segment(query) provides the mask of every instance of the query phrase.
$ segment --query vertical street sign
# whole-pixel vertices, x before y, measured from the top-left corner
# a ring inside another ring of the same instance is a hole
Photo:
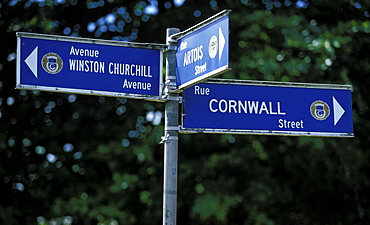
[[[182,128],[179,132],[188,133],[200,132],[211,133],[231,133],[310,136],[320,136],[353,137],[351,89],[351,85],[331,85],[296,83],[270,82],[245,81],[214,79],[206,83],[198,84],[184,91],[183,115]]]
[[[145,99],[156,101],[161,101],[162,77],[162,51],[165,47],[164,45],[152,44],[126,43],[124,42],[79,38],[25,33],[17,33],[18,40],[17,53],[17,81],[16,87],[20,89],[42,90],[71,93],[99,95]]]
[[[209,78],[229,70],[228,64],[229,60],[229,20],[228,15],[231,10],[224,10],[224,11],[183,32],[173,35],[172,39],[177,40],[176,60],[177,62],[177,90],[174,92],[180,92],[184,89]]]

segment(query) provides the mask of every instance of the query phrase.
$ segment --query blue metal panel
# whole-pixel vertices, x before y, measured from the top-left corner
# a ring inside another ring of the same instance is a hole
[[[119,42],[115,43],[107,41],[96,40],[97,44],[91,39],[86,39],[86,43],[80,38],[75,40],[71,38],[52,36],[56,40],[46,39],[41,35],[21,35],[18,38],[18,50],[17,87],[22,88],[77,93],[133,97],[142,97],[146,96],[153,97],[160,96],[160,91],[162,83],[161,68],[162,70],[162,50],[153,49],[126,47],[120,46]]]
[[[205,132],[228,133],[249,133],[283,135],[336,136],[353,136],[353,131],[351,93],[351,86],[345,85],[339,86],[331,85],[326,88],[322,85],[299,84],[283,83],[275,84],[269,83],[265,85],[261,82],[257,83],[250,83],[246,85],[240,84],[229,84],[217,83],[206,83],[198,84],[184,91],[184,111],[182,132]]]
[[[228,70],[229,52],[229,20],[228,16],[225,16],[209,24],[179,39],[176,56],[177,60],[177,85],[179,89],[184,89],[201,81],[226,71]]]

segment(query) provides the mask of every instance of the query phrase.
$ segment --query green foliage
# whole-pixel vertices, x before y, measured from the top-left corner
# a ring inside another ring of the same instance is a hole
[[[352,84],[354,88],[353,97],[353,117],[356,137],[351,139],[230,135],[180,135],[179,152],[178,224],[366,224],[370,223],[369,133],[370,127],[369,72],[370,3],[346,0],[332,1],[287,0],[195,1],[174,2],[170,1],[74,1],[46,1],[3,1],[0,5],[0,169],[1,181],[0,224],[160,224],[162,220],[163,148],[159,143],[163,134],[163,103],[116,98],[15,90],[16,46],[15,32],[19,31],[131,41],[165,43],[165,28],[176,27],[184,30],[225,8],[234,10],[230,15],[230,63],[233,70],[219,76],[223,78],[324,83]],[[149,14],[149,9],[158,9]]]
[[[238,197],[224,196],[218,196],[217,194],[213,194],[209,193],[209,194],[204,195],[197,198],[194,205],[193,210],[194,215],[199,215],[199,216],[201,220],[209,220],[212,216],[216,217],[216,220],[222,222],[222,223],[226,222],[226,218],[230,208],[236,205],[241,201]]]

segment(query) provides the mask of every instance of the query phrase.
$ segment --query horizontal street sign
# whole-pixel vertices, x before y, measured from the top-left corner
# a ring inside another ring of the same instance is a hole
[[[144,99],[156,101],[161,101],[162,77],[162,52],[164,45],[130,43],[114,41],[47,35],[24,33],[17,33],[18,44],[17,49],[17,81],[16,87],[20,89],[40,90],[70,93],[100,95]]]
[[[198,84],[184,91],[182,127],[180,132],[185,133],[203,132],[208,133],[230,133],[310,136],[354,137],[352,116],[351,85],[332,85],[297,83],[269,82],[245,81],[213,79],[208,82]]]
[[[228,66],[229,60],[229,20],[228,15],[231,10],[225,10],[210,18],[183,32],[170,36],[174,39],[178,41],[176,53],[177,71],[176,77],[178,89],[173,92],[180,92],[184,89],[209,78],[229,70]]]

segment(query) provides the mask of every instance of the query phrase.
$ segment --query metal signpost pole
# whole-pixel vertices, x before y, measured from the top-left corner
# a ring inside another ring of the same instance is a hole
[[[176,88],[176,50],[177,43],[172,41],[170,37],[171,35],[179,32],[180,30],[176,28],[169,28],[167,31],[167,38],[168,50],[166,54],[166,87],[167,101],[165,107],[165,126],[164,137],[161,139],[164,144],[164,176],[163,199],[163,225],[176,225],[177,203],[177,190],[178,156],[178,150],[179,110],[179,95],[170,93],[171,90]]]

